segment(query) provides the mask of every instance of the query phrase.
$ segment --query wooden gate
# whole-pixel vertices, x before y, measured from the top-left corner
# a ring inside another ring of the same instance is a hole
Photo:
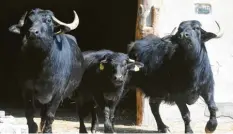
[[[144,37],[149,34],[156,34],[157,36],[156,28],[156,24],[159,14],[159,8],[157,8],[156,9],[155,4],[161,2],[161,0],[138,0],[138,9],[136,27],[136,31],[135,35],[136,35],[135,39],[140,39],[143,37]],[[137,110],[136,117],[136,125],[151,125],[155,123],[155,121],[149,105],[149,98],[145,97],[144,93],[139,89],[136,89],[136,112]]]

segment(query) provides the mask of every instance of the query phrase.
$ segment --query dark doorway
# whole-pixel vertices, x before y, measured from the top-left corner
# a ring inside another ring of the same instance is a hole
[[[126,52],[126,47],[130,42],[134,40],[135,32],[136,19],[137,7],[137,0],[100,0],[96,1],[78,0],[61,0],[63,1],[55,0],[39,0],[35,1],[31,0],[4,0],[0,6],[1,8],[1,17],[0,26],[1,34],[0,43],[1,65],[0,69],[1,79],[0,107],[18,106],[21,107],[22,105],[21,93],[17,85],[16,76],[18,56],[20,49],[20,41],[17,35],[8,32],[8,27],[13,24],[18,23],[18,21],[21,16],[26,10],[34,8],[50,9],[55,13],[56,17],[65,22],[71,22],[73,19],[73,14],[72,10],[76,10],[78,14],[80,19],[80,23],[79,27],[75,30],[70,33],[75,35],[78,41],[78,43],[82,51],[88,50],[109,49],[116,51]]]

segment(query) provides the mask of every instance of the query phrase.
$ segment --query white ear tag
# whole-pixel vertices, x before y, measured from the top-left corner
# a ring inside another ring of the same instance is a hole
[[[134,71],[136,72],[140,70],[138,66],[136,65],[135,64]]]

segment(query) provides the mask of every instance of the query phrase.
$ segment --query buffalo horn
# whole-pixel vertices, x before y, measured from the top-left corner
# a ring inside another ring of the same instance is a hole
[[[216,21],[215,21],[219,29],[219,32],[215,34],[217,35],[216,38],[221,38],[223,36],[224,32],[220,27],[219,23]]]
[[[74,12],[73,10],[74,14],[74,21],[73,22],[68,24],[69,23],[65,23],[59,20],[54,16],[52,16],[53,21],[54,21],[60,25],[62,25],[70,29],[68,30],[70,31],[76,29],[79,24],[79,18],[75,10]]]

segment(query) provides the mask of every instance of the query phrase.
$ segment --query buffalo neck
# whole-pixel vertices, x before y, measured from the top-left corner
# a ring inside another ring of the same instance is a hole
[[[177,49],[176,51],[176,55],[178,55],[174,57],[178,57],[180,59],[184,59],[181,61],[189,65],[190,67],[195,66],[195,67],[199,65],[204,61],[202,60],[206,60],[206,58],[208,58],[205,46],[203,43],[196,42],[195,44],[192,43],[189,48],[187,46],[189,45],[187,44],[186,43],[187,47],[186,45],[187,49],[186,47],[185,49],[183,44],[182,46],[179,41],[178,41],[176,36],[172,36],[174,37],[170,40],[174,43],[172,44],[178,44],[179,47],[175,48]]]
[[[64,42],[67,42],[64,37],[61,36],[63,35],[56,35],[60,37],[60,38],[59,42],[55,37],[54,40],[47,42],[47,44],[42,44],[49,47],[46,49],[40,47],[36,47],[33,45],[29,45],[32,47],[28,47],[24,50],[23,55],[23,63],[24,69],[27,69],[31,76],[32,74],[34,78],[35,77],[38,77],[38,74],[42,73],[46,73],[47,75],[51,75],[62,72],[58,72],[59,69],[64,71],[63,73],[70,69],[68,69],[71,63],[70,64],[71,59],[70,61],[71,56],[70,55],[71,53],[69,48],[70,46],[66,43],[64,46]],[[49,71],[52,69],[54,72]]]
[[[184,53],[185,57],[184,55],[185,60],[184,58],[185,62],[186,62],[191,66],[195,67],[195,68],[199,66],[201,66],[204,61],[208,60],[207,52],[205,47],[204,45],[200,45],[201,47],[192,51],[184,51]]]

